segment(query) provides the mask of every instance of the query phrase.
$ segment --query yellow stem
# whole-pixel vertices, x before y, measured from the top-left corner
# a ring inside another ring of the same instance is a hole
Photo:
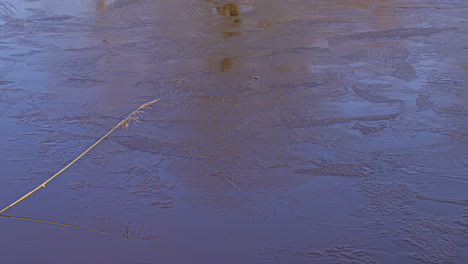
[[[150,102],[148,102],[142,105],[120,122],[112,129],[103,136],[91,146],[82,153],[80,155],[59,171],[34,189],[15,201],[11,204],[0,211],[0,214],[15,205],[35,192],[42,187],[43,187],[53,179],[77,161],[104,139],[115,130],[120,126],[124,125],[125,128],[128,127],[128,120],[132,120],[132,116],[139,114],[140,110],[144,109],[148,107],[152,104],[160,100],[161,99],[157,99]]]

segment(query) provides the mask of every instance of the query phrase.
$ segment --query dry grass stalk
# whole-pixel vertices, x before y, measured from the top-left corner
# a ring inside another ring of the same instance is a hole
[[[0,211],[0,214],[7,210],[29,196],[38,190],[43,186],[45,189],[45,185],[60,174],[77,161],[93,148],[104,139],[120,126],[127,130],[129,128],[129,124],[132,120],[134,123],[138,123],[145,109],[149,108],[153,104],[161,99],[157,99],[152,101],[151,101],[144,104],[139,107],[129,115],[120,122],[113,128],[87,149],[72,161],[55,174],[42,183],[34,189],[17,200]]]

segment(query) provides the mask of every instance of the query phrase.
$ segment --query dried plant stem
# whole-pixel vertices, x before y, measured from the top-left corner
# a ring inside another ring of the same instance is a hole
[[[45,189],[45,185],[60,174],[77,161],[98,144],[115,130],[121,126],[125,129],[128,129],[130,120],[136,123],[140,121],[137,120],[142,117],[143,110],[147,109],[151,104],[155,103],[161,99],[157,99],[146,103],[142,105],[125,118],[114,127],[91,146],[82,153],[67,165],[55,174],[31,191],[0,211],[0,214],[18,203],[32,194],[38,190],[43,186]]]
[[[149,240],[154,239],[160,237],[158,236],[152,236],[139,238],[129,236],[132,235],[128,231],[123,234],[125,235],[119,235],[99,230],[89,228],[82,226],[73,225],[69,224],[46,220],[32,218],[15,216],[4,215],[0,215],[0,217],[30,221],[37,222],[46,223],[50,224],[63,226],[80,229],[112,236],[125,239],[134,240]]]

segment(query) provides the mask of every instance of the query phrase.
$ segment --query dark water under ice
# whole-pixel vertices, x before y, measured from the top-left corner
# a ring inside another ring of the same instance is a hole
[[[145,263],[253,263],[324,263],[424,263],[435,264],[468,263],[468,106],[467,102],[468,66],[468,3],[462,0],[420,1],[264,0],[84,0],[0,0],[0,200],[2,209],[66,165],[141,104],[158,98],[162,99],[144,114],[140,124],[117,130],[56,179],[3,214],[55,221],[134,237],[161,236],[149,241],[131,241],[80,229],[0,217],[1,263]]]

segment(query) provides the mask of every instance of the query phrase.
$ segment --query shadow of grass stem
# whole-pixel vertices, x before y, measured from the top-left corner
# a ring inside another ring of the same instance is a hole
[[[90,228],[86,227],[63,223],[52,221],[25,217],[15,216],[4,215],[0,215],[0,217],[14,219],[44,223],[75,228],[93,232],[107,235],[125,239],[134,240],[150,240],[160,237],[158,236],[150,236],[138,238],[139,237],[134,237],[131,235],[139,235],[140,232],[143,226],[139,228],[136,232],[131,233],[129,225],[127,225],[126,224],[124,233],[121,235],[111,233],[100,230]]]
[[[34,189],[17,200],[11,204],[0,211],[0,214],[7,210],[29,196],[38,190],[42,187],[45,188],[46,184],[56,177],[77,161],[93,148],[104,139],[120,126],[128,131],[129,126],[129,122],[133,121],[134,123],[138,123],[140,118],[141,118],[144,110],[148,108],[153,104],[161,99],[157,99],[152,101],[151,101],[144,104],[139,107],[120,122],[113,128],[92,145],[72,161],[55,174],[42,183]]]

